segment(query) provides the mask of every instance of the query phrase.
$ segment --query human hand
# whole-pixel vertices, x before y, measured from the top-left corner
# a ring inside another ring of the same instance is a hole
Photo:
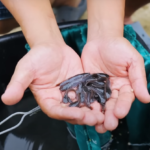
[[[60,43],[40,45],[36,45],[19,61],[16,67],[15,71],[9,84],[2,98],[2,99],[5,104],[12,105],[20,101],[24,93],[25,89],[29,86],[37,102],[41,108],[49,117],[57,119],[62,120],[75,124],[81,124],[94,125],[98,123],[102,123],[104,120],[104,115],[97,111],[93,111],[89,109],[85,108],[74,108],[66,107],[61,104],[62,99],[62,95],[57,84],[77,74],[83,73],[80,57],[69,47],[62,42]]]
[[[103,37],[88,41],[83,50],[82,56],[82,60],[84,71],[92,73],[98,73],[102,72],[107,74],[110,76],[110,80],[112,92],[111,98],[106,102],[106,108],[105,115],[104,124],[99,125],[97,124],[95,128],[99,132],[104,132],[107,130],[112,130],[116,128],[118,124],[118,119],[124,118],[128,113],[130,109],[131,105],[134,100],[136,96],[141,102],[146,103],[150,102],[150,97],[147,88],[146,73],[145,75],[144,61],[141,55],[137,51],[125,38],[121,37]]]

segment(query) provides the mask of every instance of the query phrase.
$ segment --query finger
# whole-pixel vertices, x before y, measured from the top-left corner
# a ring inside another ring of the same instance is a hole
[[[100,125],[96,125],[95,128],[95,130],[99,133],[104,133],[108,130],[103,126],[105,125],[101,124]]]
[[[60,120],[79,120],[79,121],[83,119],[84,115],[84,114],[81,109],[80,109],[76,107],[67,107],[69,106],[64,107],[57,101],[53,99],[44,99],[46,100],[42,100],[40,104],[38,101],[38,103],[43,111],[51,118],[57,119]]]
[[[99,124],[102,124],[104,121],[104,115],[102,114],[99,115],[93,112],[87,112],[83,113],[86,114],[83,116],[86,116],[82,119],[84,120],[80,120],[74,119],[66,120],[64,121],[68,122],[72,124],[84,125],[95,126],[99,121]],[[96,116],[101,116],[99,118]],[[92,114],[94,115],[91,115]]]
[[[104,121],[104,114],[102,112],[102,108],[100,104],[100,102],[99,104],[96,100],[95,102],[91,104],[92,113],[94,114],[97,119],[97,124],[99,124],[99,125],[103,123]]]
[[[92,110],[99,111],[103,110],[102,109],[102,108],[100,104],[101,103],[99,103],[96,101],[90,104]]]
[[[82,107],[81,109],[84,113],[84,117],[82,121],[82,123],[86,125],[93,126],[96,124],[97,124],[97,118],[93,112],[88,108],[86,107]]]
[[[103,123],[104,121],[104,114],[101,114],[103,113],[99,110],[101,109],[97,110],[91,110],[88,108],[84,107],[80,108],[82,109],[84,113],[84,117],[83,120],[65,120],[68,122],[72,124],[86,125],[93,126],[97,124],[99,124],[99,125]],[[99,107],[100,109],[100,106],[98,106]]]
[[[80,125],[85,125],[94,126],[99,123],[99,124],[103,123],[104,119],[104,115],[99,111],[99,112],[94,110],[90,110],[90,109],[86,107],[81,107],[83,108],[79,108],[84,112],[84,116],[82,120],[77,120],[77,119],[73,121],[74,120],[70,120],[67,122],[76,123]]]
[[[8,105],[12,105],[15,104],[20,101],[23,96],[24,92],[28,86],[29,86],[33,79],[33,73],[29,68],[31,67],[25,66],[23,65],[25,64],[18,63],[18,65],[17,65],[14,73],[11,79],[11,80],[8,85],[5,92],[2,96],[2,98],[1,96],[3,102]]]
[[[131,82],[132,87],[134,91],[135,95],[141,102],[146,103],[150,102],[150,96],[148,92],[147,87],[146,74],[145,72],[144,61],[140,54],[135,58],[134,57],[129,68],[129,78]]]
[[[105,115],[104,126],[106,129],[111,131],[115,129],[118,125],[118,118],[115,116],[114,111],[118,96],[118,90],[113,90],[112,93],[111,97],[106,103],[106,108]]]
[[[126,85],[122,87],[119,92],[118,100],[117,100],[114,112],[116,117],[120,119],[124,118],[128,113],[135,98],[135,97],[130,85]]]
[[[92,112],[96,118],[97,120],[97,124],[102,124],[104,121],[104,114],[100,111],[98,111],[92,110]]]
[[[61,104],[62,98],[61,92],[60,92],[58,87],[50,89],[44,90],[46,89],[38,91],[37,95],[35,97],[42,110],[46,113],[49,117],[61,120],[66,120],[71,123],[76,124],[85,125],[83,124],[91,126],[96,125],[99,121],[100,123],[104,121],[104,117],[102,113],[99,111],[95,112],[86,107],[79,108],[75,107],[68,107],[68,105],[65,105]],[[46,96],[47,92],[49,94]]]
[[[93,113],[92,114],[88,108],[87,108],[67,107],[69,106],[63,107],[61,106],[63,105],[56,104],[56,100],[48,99],[43,101],[41,101],[43,102],[39,104],[42,110],[51,118],[57,119],[60,120],[65,120],[69,122],[69,123],[83,125],[87,125],[92,126],[96,124],[97,123],[97,119]]]
[[[82,120],[84,116],[84,112],[79,108],[75,107],[69,107],[68,104],[66,104],[62,103],[62,95],[59,89],[59,87],[57,87],[49,89],[44,89],[38,90],[37,94],[35,91],[35,94],[32,85],[31,86],[31,87],[30,87],[33,93],[35,98],[36,98],[37,102],[41,108],[43,112],[49,116],[51,118],[61,120],[67,120],[74,121],[76,120],[78,122]]]

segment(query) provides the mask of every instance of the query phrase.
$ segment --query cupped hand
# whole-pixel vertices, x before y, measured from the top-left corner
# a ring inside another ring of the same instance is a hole
[[[82,60],[84,71],[92,73],[98,73],[102,72],[108,74],[110,78],[112,93],[111,97],[106,103],[106,107],[104,123],[100,125],[96,124],[96,130],[101,133],[107,130],[111,130],[115,129],[118,125],[118,119],[124,118],[128,113],[130,109],[131,105],[134,100],[136,96],[141,102],[146,103],[150,102],[150,97],[147,88],[147,84],[143,58],[141,56],[137,51],[125,38],[121,37],[116,37],[110,38],[104,37],[92,41],[88,41],[83,50],[82,56]]]
[[[61,120],[64,120],[73,124],[81,124],[94,125],[98,123],[101,124],[104,120],[104,116],[101,112],[85,108],[79,109],[81,108],[72,108],[65,106],[61,103],[62,99],[62,95],[57,85],[63,81],[77,74],[83,73],[81,61],[78,55],[69,47],[63,43],[59,44],[55,43],[56,44],[42,44],[34,46],[18,63],[16,67],[15,71],[7,88],[5,92],[2,96],[2,99],[5,104],[11,105],[15,104],[20,101],[27,87],[31,87],[30,88],[37,102],[41,108],[49,117]]]

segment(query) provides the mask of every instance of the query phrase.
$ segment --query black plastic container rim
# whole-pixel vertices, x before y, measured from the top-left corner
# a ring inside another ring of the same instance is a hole
[[[68,22],[58,23],[59,28],[60,30],[63,29],[78,25],[81,25],[87,23],[87,20],[78,20],[76,21],[72,21]],[[22,38],[20,37],[24,36],[22,32],[23,31],[18,31],[18,32],[7,34],[0,37],[0,43],[5,41],[5,43],[8,39],[9,41],[11,37],[14,38]]]

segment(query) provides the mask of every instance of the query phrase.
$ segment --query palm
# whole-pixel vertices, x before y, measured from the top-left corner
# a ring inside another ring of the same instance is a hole
[[[57,53],[58,48],[54,47],[52,52],[48,49],[46,49],[44,53],[39,48],[39,52],[36,48],[36,52],[40,57],[35,56],[31,56],[32,63],[33,63],[35,69],[34,79],[30,85],[30,88],[34,95],[37,101],[44,111],[51,117],[54,117],[50,115],[53,113],[48,114],[50,111],[56,113],[62,110],[61,106],[62,96],[61,94],[58,86],[55,86],[59,83],[77,74],[79,74],[83,72],[80,60],[78,56],[69,47],[65,47],[62,51],[64,53],[59,52]],[[31,51],[31,55],[35,52]],[[59,116],[55,116],[59,118],[56,119],[60,119]],[[66,114],[70,115],[70,112]],[[73,59],[73,60],[70,59],[74,58]],[[43,58],[45,59],[40,59]],[[39,62],[38,64],[36,63]]]
[[[116,128],[118,124],[118,118],[122,118],[126,116],[136,95],[142,102],[148,102],[149,96],[145,86],[146,81],[145,80],[145,75],[144,64],[142,59],[138,52],[130,45],[130,43],[123,38],[113,38],[113,40],[109,39],[105,39],[92,41],[88,43],[85,47],[83,51],[82,58],[83,66],[85,71],[93,73],[94,72],[103,72],[109,75],[110,75],[110,79],[112,92],[111,98],[107,101],[106,106],[106,108],[104,126],[106,129],[111,130]],[[142,93],[142,92],[146,94],[146,96],[140,94]],[[132,92],[132,87],[134,90],[134,92]],[[143,88],[139,88],[140,85]]]
[[[61,104],[62,99],[62,95],[57,85],[61,82],[77,74],[83,73],[83,71],[80,58],[71,48],[65,45],[62,46],[51,45],[47,47],[38,46],[32,49],[18,64],[15,72],[9,85],[8,85],[10,93],[4,95],[3,101],[8,104],[14,104],[20,100],[24,92],[25,88],[29,86],[35,98],[42,109],[49,117],[53,118],[67,121],[71,123],[82,124],[94,125],[98,122],[103,122],[103,116],[100,112],[96,112],[85,108],[80,109],[78,108],[72,108],[66,107]],[[95,116],[96,113],[98,113],[97,118]],[[21,80],[21,85],[20,83]],[[60,49],[61,46],[61,50]]]

